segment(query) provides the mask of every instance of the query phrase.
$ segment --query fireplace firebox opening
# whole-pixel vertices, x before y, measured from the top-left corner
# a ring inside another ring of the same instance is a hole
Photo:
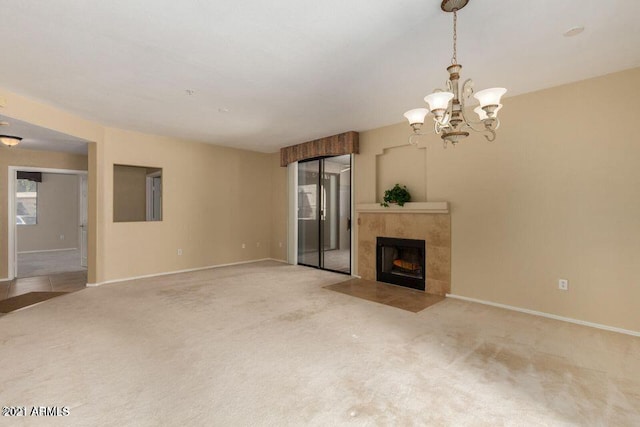
[[[377,276],[376,281],[394,284],[420,290],[425,290],[425,271],[426,249],[424,240],[404,239],[381,237],[377,237],[377,259],[376,264]]]

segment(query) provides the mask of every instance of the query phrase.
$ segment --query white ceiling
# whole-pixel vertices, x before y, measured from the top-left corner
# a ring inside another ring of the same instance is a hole
[[[25,122],[0,115],[0,123],[8,123],[8,125],[0,125],[0,134],[14,136],[18,136],[24,139],[18,145],[10,148],[0,144],[0,150],[17,150],[22,149],[39,150],[63,152],[86,155],[88,151],[87,141],[71,136]]]
[[[360,131],[403,121],[402,112],[423,105],[422,97],[445,83],[451,56],[452,15],[440,11],[440,0],[326,0],[320,1],[288,0],[266,1],[252,0],[70,0],[63,2],[28,0],[2,0],[0,19],[0,85],[14,92],[41,100],[106,125],[273,153],[280,147],[350,130]],[[640,66],[640,1],[634,0],[472,0],[459,14],[458,59],[463,66],[462,79],[473,77],[478,89],[494,86],[508,87],[510,96],[634,67]],[[562,37],[564,30],[583,24],[587,29],[575,38]]]

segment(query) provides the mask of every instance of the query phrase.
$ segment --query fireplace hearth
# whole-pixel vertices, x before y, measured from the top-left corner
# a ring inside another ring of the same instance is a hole
[[[425,241],[421,240],[381,237],[377,237],[376,252],[377,256],[376,265],[376,280],[380,282],[384,282],[398,285],[425,291],[425,268],[426,254]]]

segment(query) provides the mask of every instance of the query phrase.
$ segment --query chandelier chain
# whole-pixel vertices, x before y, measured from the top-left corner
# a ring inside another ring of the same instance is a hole
[[[453,17],[454,15],[453,22],[453,56],[451,62],[453,64],[457,64],[457,9],[453,9]]]

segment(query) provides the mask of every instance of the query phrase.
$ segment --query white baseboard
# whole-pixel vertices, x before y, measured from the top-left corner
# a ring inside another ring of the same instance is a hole
[[[0,282],[9,281],[13,280],[14,279],[9,279],[8,277],[6,278],[0,278]]]
[[[136,276],[111,280],[95,283],[87,283],[86,287],[95,287],[107,284],[117,283],[134,280],[148,278],[156,277],[175,274],[191,272],[204,270],[224,267],[238,265],[246,264],[264,261],[281,261],[270,258],[261,258],[263,259],[250,260],[224,264],[213,265],[201,267],[157,273],[146,275]]]
[[[78,248],[66,248],[62,249],[56,249],[44,250],[24,251],[16,252],[19,254],[24,254],[39,253],[54,252],[65,251],[78,250]]]
[[[623,334],[640,337],[640,332],[586,321],[560,316],[544,312],[537,311],[513,306],[472,298],[451,294],[446,294],[447,297],[496,307],[519,312],[552,319],[576,324]]]

